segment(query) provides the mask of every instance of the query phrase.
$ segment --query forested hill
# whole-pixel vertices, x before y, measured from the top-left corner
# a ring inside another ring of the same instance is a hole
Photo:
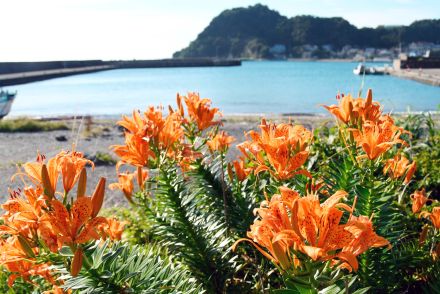
[[[315,48],[329,50],[339,50],[346,45],[358,48],[390,48],[415,42],[423,42],[440,43],[440,19],[417,21],[408,26],[394,26],[390,27],[382,26],[375,28],[358,28],[341,17],[326,18],[309,16],[297,16],[290,18],[286,17],[264,5],[259,4],[245,8],[236,8],[224,11],[212,20],[210,24],[198,35],[197,39],[191,42],[188,47],[173,54],[174,58],[191,57],[247,58],[271,58],[281,55],[285,57],[298,57],[311,46]]]

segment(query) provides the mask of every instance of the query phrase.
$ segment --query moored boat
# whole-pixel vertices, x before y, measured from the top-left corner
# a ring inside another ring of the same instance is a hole
[[[354,70],[353,68],[353,73],[357,75],[382,75],[389,74],[387,66],[381,67],[368,67],[363,64],[359,64]]]
[[[12,104],[16,96],[16,93],[11,93],[6,91],[0,90],[0,119],[1,119],[9,113],[11,109]]]

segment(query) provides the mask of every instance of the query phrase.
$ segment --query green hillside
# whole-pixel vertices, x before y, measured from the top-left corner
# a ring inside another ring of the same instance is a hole
[[[440,19],[417,21],[408,26],[396,26],[388,27],[380,26],[376,28],[358,28],[341,17],[324,18],[304,15],[288,18],[264,5],[259,4],[245,8],[237,8],[226,10],[216,17],[210,23],[189,46],[175,53],[173,57],[177,58],[198,57],[243,58],[273,58],[279,55],[286,57],[298,57],[309,46],[318,45],[318,58],[320,49],[325,56],[325,50],[339,50],[346,45],[358,48],[390,48],[413,42],[425,42],[440,43]]]

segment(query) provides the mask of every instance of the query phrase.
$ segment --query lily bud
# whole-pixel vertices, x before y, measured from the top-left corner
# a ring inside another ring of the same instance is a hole
[[[137,169],[137,180],[140,190],[143,191],[144,189],[144,185],[143,174],[142,167],[138,166]]]
[[[366,102],[365,105],[368,106],[372,105],[372,90],[370,89],[368,89],[366,98]]]
[[[278,260],[281,266],[281,268],[285,270],[291,267],[291,263],[287,255],[283,250],[282,247],[277,243],[279,242],[275,242],[271,245],[273,245],[273,249],[275,258]]]
[[[419,240],[419,244],[420,246],[424,244],[426,240],[428,232],[429,227],[430,226],[426,225],[422,228],[422,232],[420,233]]]
[[[42,182],[45,195],[47,195],[51,200],[54,196],[54,193],[50,180],[49,174],[47,168],[48,167],[44,164],[42,165],[41,174]]]
[[[87,175],[86,168],[83,168],[80,173],[78,183],[77,194],[77,198],[79,198],[85,196],[86,192],[87,179]]]
[[[105,192],[106,179],[101,177],[98,183],[92,196],[92,206],[93,210],[92,213],[92,217],[96,217],[98,214],[102,206]]]
[[[177,105],[181,116],[183,117],[184,115],[184,109],[182,104],[181,97],[178,93],[177,96]]]
[[[228,163],[227,167],[227,171],[230,182],[234,181],[233,180],[233,175],[232,164],[230,163]]]
[[[175,113],[174,112],[173,108],[169,105],[168,107],[170,115],[171,114]]]
[[[77,248],[74,255],[71,266],[71,275],[74,277],[76,277],[80,271],[82,267],[83,259],[83,252],[81,248]]]
[[[407,173],[404,180],[404,184],[408,184],[410,181],[412,177],[416,170],[416,163],[414,160],[413,163],[409,165],[407,172]]]
[[[27,239],[21,235],[18,235],[18,239],[20,246],[24,252],[25,252],[28,257],[35,258],[35,255]]]

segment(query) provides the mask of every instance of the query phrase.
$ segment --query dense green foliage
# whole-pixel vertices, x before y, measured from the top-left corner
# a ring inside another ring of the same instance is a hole
[[[331,45],[335,50],[347,45],[362,48],[370,47],[377,48],[389,48],[416,42],[425,42],[440,43],[440,20],[423,20],[417,21],[408,26],[398,26],[388,27],[380,26],[376,28],[357,28],[341,17],[325,18],[304,15],[288,18],[265,6],[259,4],[245,8],[236,8],[224,11],[216,17],[210,23],[189,46],[173,54],[177,58],[187,57],[256,58],[274,58],[274,54],[269,49],[276,44],[285,45],[287,58],[300,56],[303,45]]]
[[[108,242],[104,244],[97,244],[89,249],[91,253],[91,265],[89,270],[82,272],[78,277],[71,277],[67,279],[68,282],[63,286],[67,289],[79,290],[83,293],[184,293],[200,293],[202,290],[201,286],[189,274],[188,270],[182,265],[175,262],[156,246],[152,245],[142,246],[132,246],[122,243],[117,243],[110,246]],[[59,271],[65,275],[69,275],[69,272],[62,268]]]

